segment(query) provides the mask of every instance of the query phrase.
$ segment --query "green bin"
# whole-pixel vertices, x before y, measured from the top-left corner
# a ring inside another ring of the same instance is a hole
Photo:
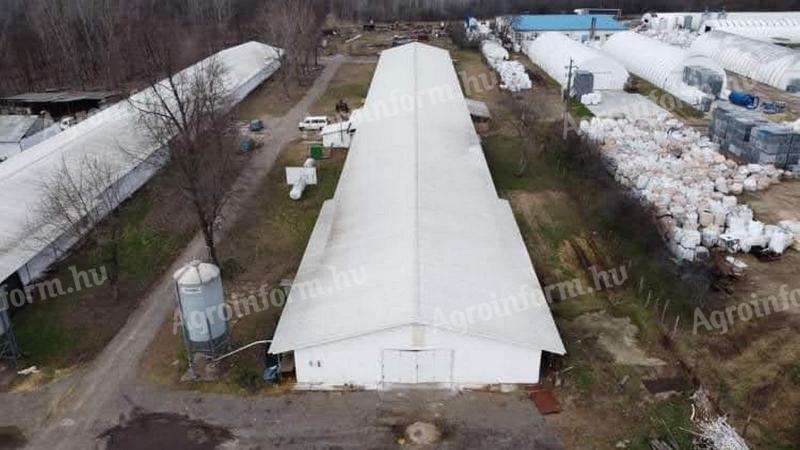
[[[316,160],[319,160],[323,158],[323,148],[322,144],[311,144],[309,148],[309,153],[310,157]]]

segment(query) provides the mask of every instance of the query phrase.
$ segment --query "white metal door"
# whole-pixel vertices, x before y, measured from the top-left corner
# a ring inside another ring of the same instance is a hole
[[[433,350],[404,350],[384,349],[383,354],[382,375],[384,383],[412,384],[417,383],[450,383],[452,379],[452,351],[439,349]]]
[[[452,380],[452,350],[435,349],[417,352],[417,383],[450,383]]]
[[[383,350],[383,382],[388,383],[416,383],[416,357],[415,352],[396,350],[387,350]]]

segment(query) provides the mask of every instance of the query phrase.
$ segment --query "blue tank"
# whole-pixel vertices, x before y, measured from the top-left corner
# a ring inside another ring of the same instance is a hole
[[[759,105],[760,101],[759,97],[752,95],[752,94],[740,91],[731,91],[729,97],[729,101],[733,104],[744,107],[750,109],[756,109]]]

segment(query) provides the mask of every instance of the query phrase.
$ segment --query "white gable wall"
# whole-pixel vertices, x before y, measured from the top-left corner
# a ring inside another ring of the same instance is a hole
[[[424,326],[407,326],[297,350],[294,352],[298,389],[332,389],[345,385],[353,385],[369,389],[378,389],[395,385],[390,383],[384,384],[384,358],[391,357],[386,355],[385,350],[438,350],[436,363],[441,363],[444,369],[435,370],[437,384],[449,387],[477,387],[493,384],[519,384],[536,383],[539,379],[541,350],[528,348]],[[422,381],[429,382],[432,371],[427,370]],[[448,351],[452,351],[452,361],[444,360]]]

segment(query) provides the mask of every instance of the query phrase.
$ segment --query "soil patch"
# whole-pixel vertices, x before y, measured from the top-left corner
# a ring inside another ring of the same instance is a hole
[[[128,421],[106,431],[99,437],[107,439],[106,448],[110,450],[148,450],[158,448],[165,448],[177,450],[215,450],[220,444],[233,439],[232,433],[224,428],[217,427],[179,415],[155,413],[136,415]]]

